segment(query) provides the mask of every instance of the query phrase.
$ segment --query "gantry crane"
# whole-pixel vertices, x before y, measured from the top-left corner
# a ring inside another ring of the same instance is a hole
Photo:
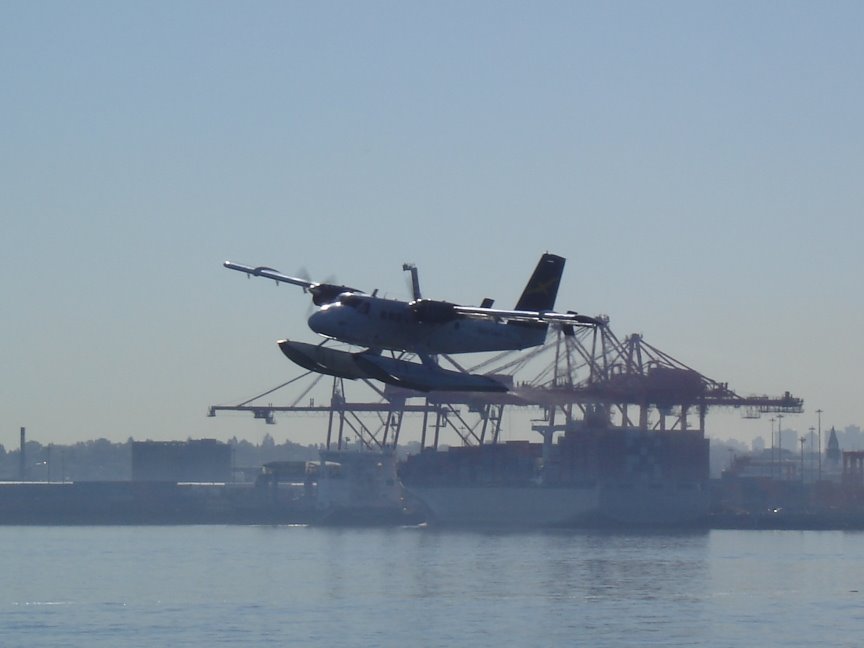
[[[551,331],[546,344],[527,351],[501,353],[467,369],[450,356],[441,357],[458,370],[494,376],[511,386],[507,393],[443,392],[422,393],[388,385],[382,388],[372,381],[364,381],[377,397],[376,402],[351,402],[346,398],[343,378],[333,378],[329,404],[299,404],[323,376],[311,371],[239,404],[211,406],[211,417],[222,411],[247,411],[271,424],[276,413],[320,413],[329,415],[326,444],[342,448],[346,428],[351,430],[360,443],[373,450],[397,445],[405,414],[422,414],[421,447],[437,447],[442,429],[454,430],[465,446],[498,442],[505,407],[540,407],[544,416],[532,426],[550,442],[553,433],[580,425],[690,431],[704,434],[708,407],[743,407],[748,418],[766,412],[801,413],[804,402],[787,392],[778,398],[762,395],[741,396],[728,387],[728,383],[715,381],[646,342],[642,335],[633,334],[620,341],[610,329],[608,317],[600,316],[597,325],[576,330],[560,326]],[[312,381],[289,406],[260,405],[260,399],[308,377]],[[690,427],[689,414],[698,414],[698,426]],[[426,434],[431,423],[432,439]],[[516,379],[530,374],[528,381]]]

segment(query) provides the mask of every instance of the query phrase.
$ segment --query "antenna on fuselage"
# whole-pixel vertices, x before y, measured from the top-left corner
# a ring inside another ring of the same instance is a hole
[[[403,270],[411,273],[412,289],[413,299],[417,300],[421,299],[421,293],[419,285],[418,271],[416,265],[411,263],[404,263],[402,268]]]

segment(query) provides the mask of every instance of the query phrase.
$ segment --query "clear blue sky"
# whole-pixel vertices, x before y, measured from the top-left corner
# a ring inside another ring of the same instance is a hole
[[[311,440],[305,420],[284,418],[271,427],[247,417],[204,417],[209,405],[249,397],[298,374],[273,343],[281,337],[315,341],[305,325],[308,301],[301,292],[232,274],[219,266],[226,259],[337,278],[358,287],[404,297],[403,261],[417,262],[426,296],[476,304],[484,295],[512,303],[541,251],[549,250],[569,258],[559,306],[609,316],[619,338],[632,332],[741,393],[794,393],[806,399],[806,414],[786,420],[801,431],[816,423],[815,408],[825,409],[822,426],[864,424],[860,392],[864,303],[861,290],[864,187],[864,4],[857,2],[213,2],[7,2],[0,4],[0,284],[3,306],[0,322],[0,443],[14,447],[22,424],[40,441],[62,443],[93,438],[275,437]],[[709,416],[709,431],[718,437],[768,435],[769,423]]]

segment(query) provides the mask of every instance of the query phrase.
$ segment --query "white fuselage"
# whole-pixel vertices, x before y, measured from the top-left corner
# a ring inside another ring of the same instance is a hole
[[[545,327],[458,316],[444,321],[420,321],[409,303],[367,295],[351,294],[350,298],[325,306],[309,318],[308,323],[311,329],[320,335],[351,344],[376,349],[399,350],[416,353],[442,354],[525,349],[542,344],[547,336]]]

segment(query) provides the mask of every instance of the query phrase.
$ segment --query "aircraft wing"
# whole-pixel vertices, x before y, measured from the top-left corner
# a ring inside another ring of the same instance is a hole
[[[602,320],[570,311],[563,313],[547,311],[506,310],[471,306],[458,306],[454,306],[454,311],[469,317],[534,322],[544,322],[564,324],[594,326],[603,324]]]
[[[319,284],[308,280],[288,276],[282,274],[271,268],[261,266],[257,267],[251,267],[227,261],[223,263],[226,268],[246,273],[249,276],[258,276],[268,278],[278,282],[287,283],[300,286],[306,289],[314,287]]]

